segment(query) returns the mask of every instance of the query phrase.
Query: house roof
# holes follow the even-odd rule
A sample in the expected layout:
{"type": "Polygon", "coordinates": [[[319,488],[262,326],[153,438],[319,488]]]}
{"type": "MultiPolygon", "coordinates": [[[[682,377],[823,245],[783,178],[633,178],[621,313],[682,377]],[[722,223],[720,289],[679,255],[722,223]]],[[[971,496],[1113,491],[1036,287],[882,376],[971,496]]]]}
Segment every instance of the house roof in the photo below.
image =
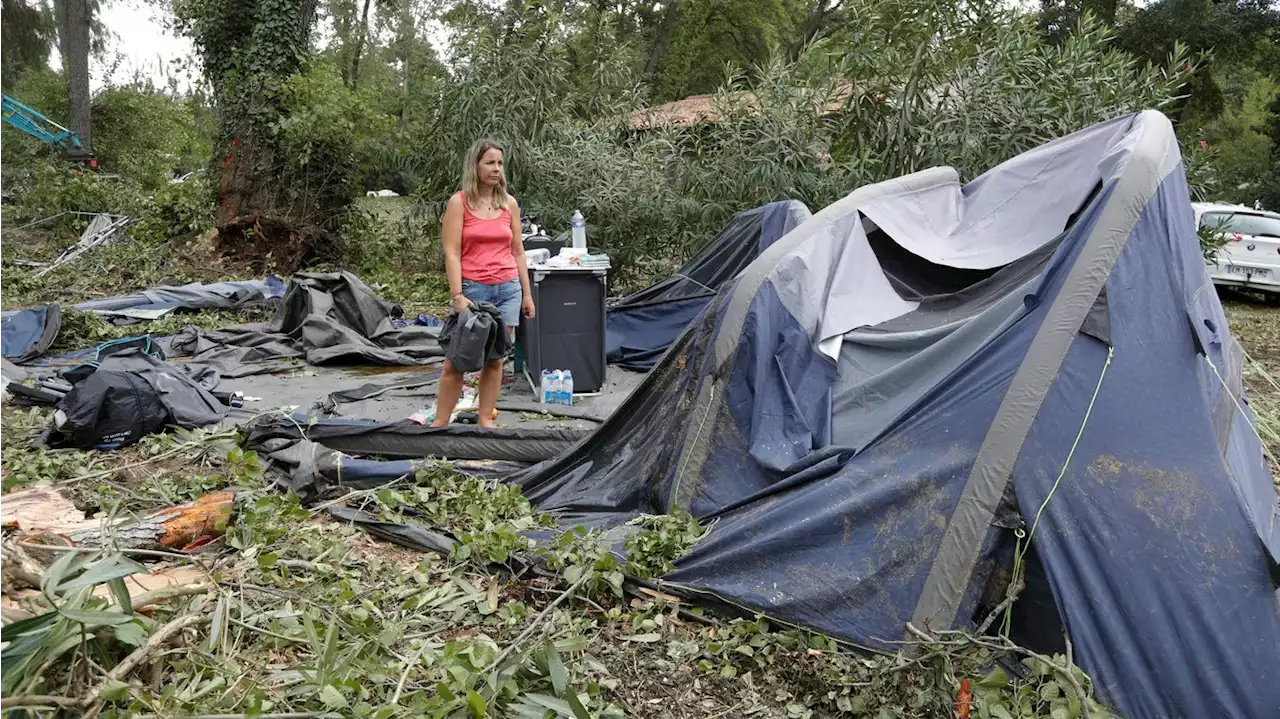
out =
{"type": "MultiPolygon", "coordinates": [[[[644,130],[667,126],[687,126],[705,123],[711,124],[719,121],[722,115],[716,106],[716,94],[696,95],[635,111],[627,118],[627,125],[636,130],[644,130]]],[[[853,84],[843,79],[838,82],[836,91],[827,99],[823,108],[823,114],[833,114],[843,106],[853,92],[853,84]]],[[[758,110],[755,91],[743,91],[731,92],[730,97],[744,103],[755,114],[758,110]]]]}

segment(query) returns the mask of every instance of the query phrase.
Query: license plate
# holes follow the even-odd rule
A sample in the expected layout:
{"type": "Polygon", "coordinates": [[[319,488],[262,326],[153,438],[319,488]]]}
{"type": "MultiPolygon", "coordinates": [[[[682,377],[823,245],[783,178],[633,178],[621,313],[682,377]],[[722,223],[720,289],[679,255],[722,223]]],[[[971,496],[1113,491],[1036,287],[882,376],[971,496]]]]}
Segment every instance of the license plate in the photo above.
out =
{"type": "Polygon", "coordinates": [[[1229,264],[1225,266],[1225,273],[1233,275],[1247,276],[1256,279],[1269,279],[1271,275],[1270,269],[1265,269],[1242,267],[1229,264]]]}

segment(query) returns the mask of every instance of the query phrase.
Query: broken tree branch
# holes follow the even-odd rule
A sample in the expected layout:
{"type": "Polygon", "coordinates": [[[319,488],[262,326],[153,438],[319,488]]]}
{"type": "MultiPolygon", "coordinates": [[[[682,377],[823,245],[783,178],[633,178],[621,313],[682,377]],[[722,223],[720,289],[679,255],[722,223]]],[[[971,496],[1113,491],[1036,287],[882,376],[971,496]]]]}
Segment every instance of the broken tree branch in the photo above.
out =
{"type": "Polygon", "coordinates": [[[582,576],[565,590],[533,620],[527,628],[501,652],[481,674],[487,674],[495,669],[513,653],[542,623],[557,607],[576,592],[578,588],[584,584],[591,575],[591,572],[583,572],[582,576]]]}
{"type": "Polygon", "coordinates": [[[22,707],[45,706],[74,707],[78,705],[80,701],[75,698],[46,695],[19,695],[0,699],[0,709],[6,709],[22,707]]]}
{"type": "MultiPolygon", "coordinates": [[[[188,628],[209,621],[211,616],[202,613],[186,615],[173,620],[159,628],[148,640],[144,646],[138,648],[127,656],[109,672],[107,677],[80,701],[80,705],[87,707],[98,703],[102,694],[111,683],[120,681],[146,660],[154,652],[176,635],[188,628]]],[[[90,715],[97,714],[92,709],[90,715]]]]}

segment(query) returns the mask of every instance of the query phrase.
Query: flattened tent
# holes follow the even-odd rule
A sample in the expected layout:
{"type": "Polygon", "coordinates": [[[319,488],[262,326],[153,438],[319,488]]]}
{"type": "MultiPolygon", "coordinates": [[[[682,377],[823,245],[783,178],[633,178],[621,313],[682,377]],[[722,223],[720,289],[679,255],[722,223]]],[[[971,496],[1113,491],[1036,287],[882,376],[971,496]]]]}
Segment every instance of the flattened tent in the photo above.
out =
{"type": "Polygon", "coordinates": [[[810,217],[811,213],[803,203],[796,201],[779,201],[739,213],[693,257],[674,274],[620,300],[611,306],[607,315],[607,356],[609,362],[626,369],[648,371],[710,301],[722,285],[735,277],[776,240],[810,217]]]}
{"type": "Polygon", "coordinates": [[[38,307],[5,313],[0,320],[0,346],[3,352],[3,357],[17,364],[23,364],[31,361],[42,355],[55,341],[61,326],[61,307],[55,303],[38,307]]]}
{"type": "Polygon", "coordinates": [[[564,523],[615,527],[636,514],[686,508],[715,526],[663,581],[680,591],[704,594],[870,647],[890,648],[909,622],[935,629],[967,626],[982,614],[982,596],[1013,548],[1015,529],[1027,528],[1054,609],[1033,618],[1050,637],[1065,630],[1105,701],[1129,717],[1264,717],[1280,709],[1280,509],[1240,379],[1241,356],[1202,261],[1176,138],[1166,117],[1150,110],[1097,125],[1014,158],[964,186],[952,168],[934,169],[856,190],[778,240],[722,291],[608,423],[575,450],[513,477],[542,509],[562,512],[564,523]]]}

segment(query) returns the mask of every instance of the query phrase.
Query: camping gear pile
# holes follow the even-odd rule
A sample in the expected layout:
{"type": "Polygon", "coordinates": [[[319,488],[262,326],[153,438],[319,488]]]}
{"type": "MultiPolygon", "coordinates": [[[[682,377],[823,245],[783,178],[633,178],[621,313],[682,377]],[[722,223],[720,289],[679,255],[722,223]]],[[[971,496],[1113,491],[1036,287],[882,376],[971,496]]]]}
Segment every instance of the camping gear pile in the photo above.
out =
{"type": "Polygon", "coordinates": [[[216,368],[224,378],[283,371],[295,368],[299,359],[313,365],[340,364],[416,365],[440,361],[444,353],[438,341],[440,327],[397,323],[403,312],[399,306],[380,298],[356,276],[347,272],[331,273],[296,273],[288,285],[271,322],[240,325],[212,331],[190,326],[172,340],[170,347],[173,354],[190,356],[194,362],[216,368]]]}

